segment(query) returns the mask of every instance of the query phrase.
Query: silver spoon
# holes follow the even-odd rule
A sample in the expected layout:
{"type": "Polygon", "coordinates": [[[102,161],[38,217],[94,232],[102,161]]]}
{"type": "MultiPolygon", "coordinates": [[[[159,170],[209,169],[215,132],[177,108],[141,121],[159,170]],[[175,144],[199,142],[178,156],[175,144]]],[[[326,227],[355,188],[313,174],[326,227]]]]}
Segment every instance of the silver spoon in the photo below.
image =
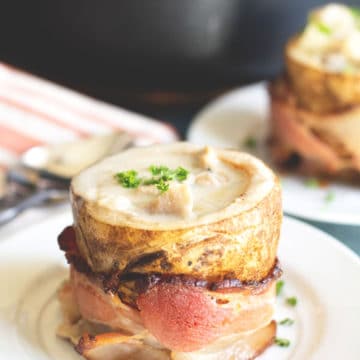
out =
{"type": "Polygon", "coordinates": [[[72,142],[49,146],[35,147],[28,150],[22,155],[17,165],[10,169],[6,175],[7,183],[5,196],[0,199],[0,226],[9,222],[25,210],[37,206],[68,200],[68,189],[70,184],[71,178],[82,170],[103,158],[121,151],[133,145],[133,139],[129,134],[123,133],[112,133],[106,135],[96,136],[85,139],[72,142]]]}

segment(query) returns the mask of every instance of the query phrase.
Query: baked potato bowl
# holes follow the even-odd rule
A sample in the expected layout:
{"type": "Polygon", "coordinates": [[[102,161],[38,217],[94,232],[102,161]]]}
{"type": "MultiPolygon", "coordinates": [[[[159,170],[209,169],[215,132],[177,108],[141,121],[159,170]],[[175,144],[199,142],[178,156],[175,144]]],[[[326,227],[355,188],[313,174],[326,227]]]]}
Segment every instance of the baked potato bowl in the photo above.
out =
{"type": "Polygon", "coordinates": [[[267,276],[275,264],[282,217],[281,202],[281,192],[278,179],[262,162],[247,154],[234,151],[210,150],[201,146],[183,143],[147,148],[131,149],[90,168],[74,179],[71,186],[76,241],[81,254],[94,273],[107,273],[111,272],[144,274],[151,273],[181,275],[210,280],[237,279],[241,281],[259,281],[267,276]],[[181,194],[182,189],[174,184],[173,200],[171,187],[166,194],[149,194],[150,188],[122,189],[112,179],[114,175],[106,175],[109,168],[110,173],[114,168],[136,163],[138,158],[148,165],[161,156],[169,158],[175,157],[189,168],[193,166],[191,183],[186,184],[194,199],[192,204],[193,212],[187,216],[162,213],[148,213],[148,204],[152,201],[164,201],[168,206],[174,199],[177,207],[180,202],[186,201],[186,193],[181,194]],[[90,199],[84,188],[84,182],[89,182],[91,190],[99,181],[99,173],[104,175],[111,186],[111,203],[104,204],[101,199],[90,199]],[[133,204],[137,202],[141,205],[133,216],[125,210],[114,209],[117,190],[133,204]],[[213,178],[204,176],[215,176],[217,181],[226,181],[222,184],[202,183],[213,178]],[[213,158],[215,164],[211,173],[207,170],[212,166],[203,159],[209,157],[213,158]],[[210,212],[200,215],[195,212],[211,206],[210,212]],[[227,182],[238,174],[241,176],[239,182],[227,182]],[[226,196],[230,196],[227,203],[221,203],[226,196]],[[152,160],[146,160],[147,156],[153,156],[152,160]]]}
{"type": "Polygon", "coordinates": [[[274,265],[280,231],[281,215],[280,187],[278,183],[264,199],[251,209],[218,222],[188,228],[157,231],[130,227],[119,224],[110,224],[96,218],[92,212],[91,205],[77,198],[76,202],[83,204],[74,206],[74,211],[76,218],[76,237],[78,246],[83,255],[87,259],[94,272],[101,272],[108,273],[116,267],[121,272],[130,272],[146,274],[151,272],[162,273],[180,274],[200,278],[209,278],[215,281],[225,278],[231,278],[246,281],[259,281],[267,276],[274,265]]]}
{"type": "Polygon", "coordinates": [[[290,39],[285,48],[285,56],[286,72],[295,95],[299,106],[315,113],[328,113],[344,110],[360,102],[360,10],[340,4],[328,4],[328,5],[315,9],[309,14],[308,21],[303,31],[290,39]]]}
{"type": "Polygon", "coordinates": [[[287,74],[299,105],[305,109],[320,114],[341,111],[360,103],[360,72],[341,71],[341,72],[330,71],[323,67],[317,66],[306,59],[306,55],[302,54],[298,47],[299,36],[295,36],[288,43],[285,49],[285,61],[287,74]]]}

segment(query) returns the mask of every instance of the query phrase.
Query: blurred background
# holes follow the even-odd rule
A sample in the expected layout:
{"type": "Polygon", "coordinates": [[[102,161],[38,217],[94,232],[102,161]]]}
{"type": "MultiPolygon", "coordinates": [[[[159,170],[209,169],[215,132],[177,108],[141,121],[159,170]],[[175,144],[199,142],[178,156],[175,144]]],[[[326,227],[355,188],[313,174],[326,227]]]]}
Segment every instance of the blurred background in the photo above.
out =
{"type": "MultiPolygon", "coordinates": [[[[28,71],[115,104],[171,122],[184,134],[188,123],[196,111],[212,98],[230,88],[243,84],[273,77],[281,71],[283,46],[288,38],[304,26],[309,9],[327,3],[314,0],[291,1],[281,0],[142,0],[120,1],[116,0],[100,1],[91,0],[31,1],[15,1],[2,1],[0,16],[0,59],[28,71]]],[[[360,6],[360,1],[342,1],[347,4],[360,6]]]]}

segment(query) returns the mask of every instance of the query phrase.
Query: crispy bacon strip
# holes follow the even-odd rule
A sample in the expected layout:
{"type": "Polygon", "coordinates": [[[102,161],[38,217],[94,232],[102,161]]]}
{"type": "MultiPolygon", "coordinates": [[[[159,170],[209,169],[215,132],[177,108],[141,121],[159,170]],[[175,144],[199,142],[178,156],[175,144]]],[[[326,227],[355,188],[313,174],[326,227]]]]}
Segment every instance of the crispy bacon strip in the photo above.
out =
{"type": "Polygon", "coordinates": [[[167,277],[155,277],[142,288],[136,298],[136,304],[140,311],[123,303],[113,291],[104,292],[104,275],[89,272],[84,266],[77,267],[80,261],[73,228],[69,227],[65,229],[59,238],[60,247],[65,250],[68,260],[76,262],[71,267],[71,285],[64,288],[61,293],[65,299],[75,301],[76,305],[72,318],[76,319],[76,310],[82,318],[94,324],[102,324],[114,330],[109,336],[98,337],[95,343],[91,336],[84,337],[78,348],[90,359],[98,359],[98,353],[102,353],[111,346],[118,348],[124,336],[128,333],[126,343],[131,338],[129,345],[131,349],[138,348],[138,340],[130,336],[142,333],[146,327],[156,339],[155,343],[181,353],[199,351],[210,343],[214,343],[233,334],[240,334],[254,332],[267,326],[271,321],[274,311],[275,281],[282,271],[276,265],[269,277],[262,282],[255,284],[240,284],[242,287],[227,287],[232,284],[231,280],[224,280],[224,286],[216,286],[215,291],[210,289],[206,281],[167,277]]]}
{"type": "Polygon", "coordinates": [[[240,360],[249,360],[253,359],[262,353],[269,346],[273,343],[276,332],[276,324],[273,320],[269,325],[254,332],[249,334],[242,334],[222,339],[200,351],[183,353],[175,352],[171,353],[167,350],[155,348],[145,343],[141,336],[129,336],[119,333],[109,333],[93,336],[87,334],[83,335],[75,349],[88,360],[126,360],[130,359],[135,360],[210,360],[229,360],[233,359],[240,360]]]}
{"type": "Polygon", "coordinates": [[[75,231],[73,226],[67,226],[60,234],[58,237],[58,242],[60,249],[65,252],[65,256],[69,264],[73,264],[77,270],[84,273],[91,274],[92,270],[86,262],[81,256],[78,247],[76,243],[76,236],[75,231]]]}
{"type": "Polygon", "coordinates": [[[130,307],[122,302],[117,296],[112,293],[107,294],[102,290],[101,285],[97,282],[88,278],[87,276],[77,271],[72,266],[71,271],[71,281],[75,300],[82,317],[95,323],[99,323],[109,326],[114,329],[120,329],[129,333],[134,334],[144,330],[142,321],[137,310],[130,307]]]}
{"type": "Polygon", "coordinates": [[[114,329],[120,329],[131,334],[135,334],[147,328],[157,339],[161,343],[168,348],[180,351],[192,351],[197,350],[220,337],[228,334],[254,330],[264,326],[270,322],[274,314],[275,280],[268,289],[258,294],[252,294],[247,291],[233,292],[226,292],[222,291],[214,292],[201,288],[177,284],[159,283],[138,297],[140,312],[122,303],[120,299],[112,294],[105,294],[99,284],[72,268],[71,273],[72,293],[78,310],[82,317],[94,323],[106,325],[114,329]]]}
{"type": "MultiPolygon", "coordinates": [[[[87,359],[94,360],[115,359],[113,360],[144,359],[149,359],[170,360],[170,352],[160,346],[152,337],[148,332],[144,331],[135,335],[127,335],[121,332],[115,332],[105,327],[98,326],[83,319],[71,324],[66,321],[58,330],[58,335],[64,338],[70,339],[76,346],[76,350],[87,359]]],[[[246,360],[253,359],[265,350],[272,343],[275,336],[276,328],[275,322],[273,320],[269,325],[252,332],[247,332],[227,335],[220,338],[216,341],[198,351],[192,352],[171,352],[171,359],[176,360],[231,360],[229,359],[246,360]]]]}
{"type": "Polygon", "coordinates": [[[276,325],[275,321],[273,321],[266,326],[251,333],[243,334],[237,334],[222,338],[199,351],[193,352],[174,352],[170,355],[172,360],[250,360],[254,359],[266,350],[274,341],[276,333],[276,325]]]}
{"type": "Polygon", "coordinates": [[[198,350],[210,343],[225,335],[247,331],[253,331],[270,323],[274,313],[275,293],[275,281],[268,289],[260,294],[253,295],[240,292],[234,293],[212,292],[201,288],[161,283],[153,287],[145,293],[140,295],[137,302],[140,310],[140,314],[146,328],[165,346],[173,350],[185,352],[198,350]]]}
{"type": "Polygon", "coordinates": [[[360,172],[360,154],[358,150],[358,135],[359,131],[358,120],[360,112],[358,106],[341,111],[325,114],[315,114],[302,108],[297,102],[297,99],[286,78],[279,78],[271,83],[269,89],[271,97],[271,112],[273,144],[272,151],[275,161],[282,163],[287,154],[297,153],[306,163],[305,172],[329,175],[343,173],[350,170],[360,172]]]}
{"type": "Polygon", "coordinates": [[[153,347],[145,343],[143,336],[129,336],[115,332],[92,336],[85,333],[81,338],[76,348],[79,354],[90,360],[130,360],[128,359],[137,360],[169,360],[169,351],[153,347]]]}
{"type": "Polygon", "coordinates": [[[329,172],[333,172],[337,171],[343,167],[343,162],[333,149],[319,139],[306,127],[302,124],[296,121],[294,117],[294,110],[285,103],[274,100],[272,104],[272,117],[274,128],[274,132],[277,139],[293,148],[303,157],[313,159],[319,161],[329,172]]]}
{"type": "Polygon", "coordinates": [[[64,282],[58,291],[57,295],[59,300],[62,312],[67,322],[71,324],[77,322],[81,317],[75,298],[72,285],[69,280],[64,282]]]}

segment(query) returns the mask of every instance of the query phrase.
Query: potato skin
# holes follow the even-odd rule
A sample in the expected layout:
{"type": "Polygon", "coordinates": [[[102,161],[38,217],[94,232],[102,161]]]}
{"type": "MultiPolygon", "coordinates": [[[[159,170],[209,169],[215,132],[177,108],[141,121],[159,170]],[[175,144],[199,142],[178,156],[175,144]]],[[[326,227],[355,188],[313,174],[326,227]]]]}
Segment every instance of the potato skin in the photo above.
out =
{"type": "Polygon", "coordinates": [[[297,46],[298,36],[294,36],[287,44],[285,48],[285,61],[287,74],[291,85],[296,96],[299,105],[304,108],[318,114],[340,111],[360,102],[360,74],[355,74],[343,72],[341,73],[330,72],[320,68],[315,67],[300,61],[294,58],[291,53],[293,49],[297,46]]]}
{"type": "Polygon", "coordinates": [[[108,224],[100,221],[91,214],[91,204],[72,192],[72,202],[77,244],[82,255],[94,272],[107,273],[111,271],[147,273],[152,272],[168,274],[183,274],[201,278],[212,279],[235,278],[245,281],[259,281],[267,275],[272,268],[275,262],[282,218],[281,193],[279,182],[275,180],[272,190],[254,207],[249,210],[217,222],[182,229],[166,230],[148,230],[126,226],[108,224]]]}

